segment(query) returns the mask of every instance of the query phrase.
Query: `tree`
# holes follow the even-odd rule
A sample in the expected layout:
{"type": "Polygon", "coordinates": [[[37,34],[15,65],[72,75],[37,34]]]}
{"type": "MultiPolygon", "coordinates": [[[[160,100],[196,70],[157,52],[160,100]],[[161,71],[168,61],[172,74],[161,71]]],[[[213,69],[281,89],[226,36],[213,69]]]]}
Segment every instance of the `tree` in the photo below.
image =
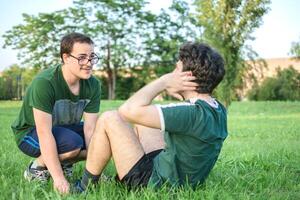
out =
{"type": "Polygon", "coordinates": [[[191,23],[190,12],[189,4],[185,1],[179,0],[173,0],[172,5],[167,9],[163,9],[152,21],[151,26],[146,29],[151,31],[146,34],[145,41],[147,52],[147,59],[144,64],[146,66],[153,66],[155,71],[158,77],[159,76],[174,69],[175,64],[178,59],[178,50],[180,46],[184,43],[188,41],[195,41],[199,34],[195,25],[191,23]]]}
{"type": "Polygon", "coordinates": [[[138,66],[149,67],[154,67],[156,71],[159,75],[171,70],[176,62],[177,52],[179,45],[190,38],[195,38],[195,29],[187,28],[192,24],[189,22],[188,5],[183,1],[175,0],[169,10],[163,10],[158,16],[145,9],[146,1],[142,0],[129,0],[125,1],[121,0],[74,0],[74,4],[71,8],[51,13],[41,13],[37,16],[23,15],[25,24],[19,25],[14,27],[4,35],[5,41],[5,46],[11,46],[15,49],[21,50],[19,56],[27,66],[33,66],[36,68],[46,68],[60,63],[59,48],[59,42],[62,36],[67,33],[75,31],[82,32],[92,37],[96,44],[96,48],[100,48],[99,54],[102,60],[99,66],[106,71],[107,77],[105,85],[108,85],[108,99],[114,99],[118,69],[125,67],[134,67],[138,66]]]}
{"type": "Polygon", "coordinates": [[[15,65],[11,65],[8,69],[3,71],[0,83],[0,88],[1,92],[0,95],[0,99],[16,99],[20,100],[22,97],[23,90],[24,86],[23,88],[24,81],[23,83],[22,73],[24,72],[24,68],[19,67],[17,64],[13,64],[15,65]]]}
{"type": "Polygon", "coordinates": [[[134,67],[138,66],[149,67],[154,67],[158,73],[169,71],[170,67],[173,68],[176,61],[178,46],[193,32],[185,27],[188,27],[188,5],[183,2],[175,0],[168,12],[163,10],[157,15],[145,10],[146,1],[142,0],[135,0],[125,1],[121,0],[107,1],[85,0],[75,1],[75,8],[70,11],[74,14],[83,13],[78,16],[73,18],[90,32],[102,47],[102,56],[104,59],[104,68],[108,76],[108,95],[110,100],[115,98],[116,79],[118,70],[122,67],[134,67]],[[190,31],[189,34],[186,30],[190,31]]]}
{"type": "Polygon", "coordinates": [[[130,0],[126,1],[118,0],[108,1],[86,0],[75,1],[75,7],[70,10],[74,16],[81,12],[81,15],[76,17],[71,17],[75,19],[93,36],[103,51],[100,52],[103,62],[102,66],[105,70],[108,76],[108,95],[109,99],[114,99],[115,97],[117,70],[122,67],[128,67],[138,65],[140,64],[143,57],[141,49],[141,38],[143,38],[143,32],[140,27],[147,22],[147,16],[151,14],[143,10],[146,3],[142,0],[130,0]]]}
{"type": "Polygon", "coordinates": [[[10,30],[6,32],[3,36],[5,40],[4,48],[10,46],[14,49],[19,50],[18,56],[26,66],[33,67],[39,69],[47,68],[54,65],[61,63],[60,58],[59,47],[59,42],[62,36],[68,32],[76,29],[73,27],[65,25],[65,20],[63,16],[66,12],[64,11],[58,11],[49,14],[45,13],[41,13],[36,16],[29,15],[27,14],[23,14],[24,25],[22,24],[15,26],[10,30]]]}
{"type": "Polygon", "coordinates": [[[137,46],[138,28],[137,20],[142,15],[142,8],[144,5],[144,1],[138,0],[123,1],[119,0],[108,1],[78,0],[74,2],[75,6],[64,10],[51,13],[41,13],[37,16],[32,16],[23,14],[25,24],[15,26],[2,37],[6,38],[4,47],[11,46],[15,49],[20,50],[18,56],[26,65],[38,68],[46,68],[61,63],[59,52],[59,42],[62,36],[67,33],[76,31],[84,33],[91,36],[96,42],[96,46],[103,50],[99,52],[103,60],[103,65],[108,75],[109,99],[114,99],[115,95],[115,86],[117,69],[122,66],[127,66],[136,62],[133,57],[138,58],[139,49],[134,48],[137,46]]]}
{"type": "Polygon", "coordinates": [[[25,68],[26,67],[21,67],[16,64],[13,64],[7,69],[3,71],[1,76],[0,79],[0,99],[5,100],[12,99],[16,99],[20,100],[24,97],[25,90],[27,87],[31,82],[33,78],[39,71],[39,69],[31,67],[25,68]]]}
{"type": "Polygon", "coordinates": [[[298,42],[293,42],[292,45],[290,52],[291,54],[292,55],[296,57],[296,59],[300,59],[300,41],[298,42]]]}
{"type": "Polygon", "coordinates": [[[250,39],[252,39],[251,34],[261,23],[261,18],[268,10],[269,0],[257,0],[253,1],[245,0],[208,0],[204,1],[200,0],[195,0],[196,11],[195,18],[197,25],[202,29],[203,34],[201,39],[208,43],[220,51],[224,58],[226,65],[226,74],[223,80],[217,90],[217,95],[224,100],[227,107],[236,95],[235,91],[242,83],[242,77],[247,68],[244,58],[246,54],[245,42],[250,39]]]}
{"type": "Polygon", "coordinates": [[[264,100],[262,101],[271,100],[300,100],[300,73],[295,69],[291,66],[290,67],[282,70],[281,71],[279,67],[277,70],[277,76],[275,77],[269,77],[264,80],[261,85],[256,85],[253,89],[249,91],[248,96],[250,100],[264,100]]]}
{"type": "Polygon", "coordinates": [[[4,35],[5,41],[5,46],[11,46],[15,49],[20,50],[19,57],[25,63],[29,66],[33,66],[37,68],[45,68],[60,63],[59,48],[59,41],[63,35],[70,32],[79,31],[91,36],[96,41],[96,47],[101,49],[99,53],[102,60],[101,67],[104,68],[108,76],[107,80],[109,99],[115,99],[115,92],[117,72],[118,68],[141,65],[149,54],[146,54],[147,49],[143,48],[145,31],[150,31],[145,29],[154,17],[154,15],[144,10],[145,1],[141,0],[131,0],[125,1],[119,0],[103,1],[91,0],[74,0],[74,6],[68,9],[51,13],[42,13],[37,16],[23,15],[25,23],[14,27],[4,35]]]}

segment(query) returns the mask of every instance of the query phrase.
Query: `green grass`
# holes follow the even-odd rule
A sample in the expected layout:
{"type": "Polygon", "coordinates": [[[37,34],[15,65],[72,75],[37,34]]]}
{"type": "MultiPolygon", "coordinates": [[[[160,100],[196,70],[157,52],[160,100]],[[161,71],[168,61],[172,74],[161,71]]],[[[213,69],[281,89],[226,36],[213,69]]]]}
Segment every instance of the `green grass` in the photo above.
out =
{"type": "MultiPolygon", "coordinates": [[[[61,196],[53,191],[51,183],[43,186],[36,183],[29,183],[23,179],[23,172],[30,160],[30,158],[22,154],[18,149],[14,141],[13,135],[10,129],[10,124],[16,116],[21,104],[20,102],[16,102],[0,101],[0,133],[1,137],[0,154],[0,199],[86,199],[200,199],[300,199],[300,102],[235,102],[229,107],[228,114],[228,125],[229,135],[224,144],[219,160],[209,176],[205,184],[194,191],[188,188],[170,191],[167,187],[157,191],[153,191],[149,189],[144,189],[140,191],[128,191],[124,188],[114,183],[101,183],[99,187],[92,191],[87,196],[81,195],[75,195],[61,196]]],[[[101,111],[110,110],[119,106],[123,102],[119,101],[103,101],[101,107],[101,111]]],[[[74,179],[80,177],[84,164],[83,162],[76,166],[74,179]]],[[[113,175],[115,171],[111,163],[105,172],[113,175]]]]}

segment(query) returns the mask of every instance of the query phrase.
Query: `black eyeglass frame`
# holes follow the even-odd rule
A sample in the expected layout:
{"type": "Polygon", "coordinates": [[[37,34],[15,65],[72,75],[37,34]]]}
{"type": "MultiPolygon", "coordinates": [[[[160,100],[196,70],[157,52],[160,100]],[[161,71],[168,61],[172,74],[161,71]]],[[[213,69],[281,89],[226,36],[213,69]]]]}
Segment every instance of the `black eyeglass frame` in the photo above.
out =
{"type": "Polygon", "coordinates": [[[100,58],[95,54],[93,54],[93,57],[88,59],[86,58],[78,58],[75,56],[71,54],[68,55],[71,56],[71,57],[76,59],[77,60],[79,65],[85,65],[89,63],[89,62],[93,65],[97,64],[100,58]],[[85,63],[81,63],[85,60],[87,61],[85,63]]]}

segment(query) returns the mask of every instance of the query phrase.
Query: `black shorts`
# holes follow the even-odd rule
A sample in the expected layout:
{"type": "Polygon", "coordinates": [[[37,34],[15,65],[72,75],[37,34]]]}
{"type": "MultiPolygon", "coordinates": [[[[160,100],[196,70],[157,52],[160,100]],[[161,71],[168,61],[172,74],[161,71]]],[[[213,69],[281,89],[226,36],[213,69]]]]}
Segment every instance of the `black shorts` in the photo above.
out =
{"type": "Polygon", "coordinates": [[[135,188],[136,187],[146,187],[148,183],[152,173],[154,164],[153,161],[156,156],[163,150],[161,149],[159,149],[144,155],[130,170],[122,179],[123,180],[119,180],[120,182],[125,184],[131,188],[131,187],[135,188]]]}

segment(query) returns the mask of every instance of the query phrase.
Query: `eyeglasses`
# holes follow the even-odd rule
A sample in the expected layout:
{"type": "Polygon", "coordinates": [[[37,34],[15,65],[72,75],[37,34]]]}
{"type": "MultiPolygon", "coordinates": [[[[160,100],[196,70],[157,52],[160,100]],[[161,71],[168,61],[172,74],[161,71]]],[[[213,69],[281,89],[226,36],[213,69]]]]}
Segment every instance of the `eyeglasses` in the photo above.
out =
{"type": "Polygon", "coordinates": [[[77,60],[79,65],[87,65],[89,61],[91,64],[92,65],[97,64],[99,60],[99,57],[95,54],[93,54],[91,58],[89,58],[86,56],[82,56],[78,57],[78,58],[70,54],[69,55],[77,60]]]}

